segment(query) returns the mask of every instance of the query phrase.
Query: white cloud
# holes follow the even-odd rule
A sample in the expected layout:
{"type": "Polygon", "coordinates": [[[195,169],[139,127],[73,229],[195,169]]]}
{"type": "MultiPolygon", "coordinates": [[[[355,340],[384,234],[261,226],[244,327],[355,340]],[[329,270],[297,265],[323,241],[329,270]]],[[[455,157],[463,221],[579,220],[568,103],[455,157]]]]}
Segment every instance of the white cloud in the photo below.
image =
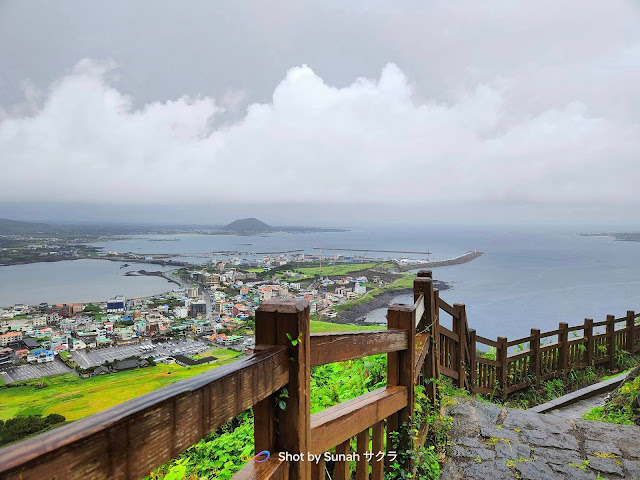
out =
{"type": "MultiPolygon", "coordinates": [[[[133,100],[115,88],[113,63],[83,60],[67,75],[53,85],[38,111],[29,114],[5,113],[0,118],[0,201],[58,202],[120,204],[230,202],[261,204],[295,203],[312,204],[464,204],[581,205],[638,203],[635,190],[640,180],[640,123],[632,119],[592,115],[588,102],[567,96],[550,108],[530,112],[513,105],[513,90],[523,90],[518,79],[501,77],[458,93],[450,103],[412,95],[411,81],[392,63],[384,68],[379,79],[358,78],[344,88],[331,87],[307,66],[291,68],[274,91],[271,103],[250,105],[245,117],[236,123],[217,126],[215,120],[235,98],[185,97],[135,108],[133,100]]],[[[623,58],[630,62],[631,50],[623,58]]]]}

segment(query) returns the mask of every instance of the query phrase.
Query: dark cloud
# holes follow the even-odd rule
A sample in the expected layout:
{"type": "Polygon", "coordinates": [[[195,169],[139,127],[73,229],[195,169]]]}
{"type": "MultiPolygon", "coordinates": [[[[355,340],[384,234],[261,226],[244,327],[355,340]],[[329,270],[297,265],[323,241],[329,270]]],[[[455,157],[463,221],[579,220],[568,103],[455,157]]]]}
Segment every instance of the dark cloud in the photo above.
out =
{"type": "Polygon", "coordinates": [[[371,216],[376,204],[398,205],[421,204],[492,208],[505,205],[547,209],[585,209],[603,215],[602,206],[638,206],[634,190],[640,176],[636,167],[640,146],[640,90],[640,14],[636,3],[618,1],[599,3],[541,1],[534,4],[507,2],[374,2],[361,7],[332,2],[161,2],[18,2],[0,2],[0,159],[3,169],[0,199],[75,204],[90,200],[97,205],[154,205],[174,193],[185,204],[297,204],[361,205],[371,216]]]}

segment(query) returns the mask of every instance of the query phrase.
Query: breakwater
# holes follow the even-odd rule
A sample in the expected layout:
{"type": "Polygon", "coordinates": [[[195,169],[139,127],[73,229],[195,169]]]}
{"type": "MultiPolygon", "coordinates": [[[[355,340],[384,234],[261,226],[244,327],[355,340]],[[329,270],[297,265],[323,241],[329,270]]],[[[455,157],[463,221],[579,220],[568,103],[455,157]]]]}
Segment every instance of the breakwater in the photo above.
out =
{"type": "Polygon", "coordinates": [[[484,253],[476,250],[454,258],[445,260],[416,263],[406,264],[399,264],[399,271],[406,271],[418,269],[442,267],[443,266],[448,266],[462,264],[469,262],[477,258],[484,253]]]}

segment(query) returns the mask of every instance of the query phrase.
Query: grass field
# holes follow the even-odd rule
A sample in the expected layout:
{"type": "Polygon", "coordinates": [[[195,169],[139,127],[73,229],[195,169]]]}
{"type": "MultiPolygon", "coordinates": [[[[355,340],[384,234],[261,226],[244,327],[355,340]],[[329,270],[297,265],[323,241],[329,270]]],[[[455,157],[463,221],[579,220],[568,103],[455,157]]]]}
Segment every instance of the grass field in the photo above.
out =
{"type": "MultiPolygon", "coordinates": [[[[56,413],[65,416],[68,421],[74,421],[184,379],[192,377],[217,366],[232,362],[239,353],[228,349],[212,349],[205,353],[218,357],[219,361],[214,364],[185,368],[175,364],[157,366],[82,379],[70,373],[23,382],[18,386],[0,388],[0,421],[19,415],[47,414],[56,413]]],[[[383,327],[377,326],[345,325],[315,320],[311,320],[310,327],[312,333],[321,332],[366,330],[375,330],[383,327]]]]}
{"type": "Polygon", "coordinates": [[[72,374],[66,374],[38,379],[27,382],[22,386],[0,388],[0,419],[5,420],[17,415],[48,414],[57,413],[65,416],[69,422],[98,412],[157,389],[198,374],[225,363],[229,363],[239,353],[229,350],[218,349],[214,354],[222,360],[214,364],[186,368],[176,365],[164,365],[81,379],[72,374]]]}
{"type": "MultiPolygon", "coordinates": [[[[317,276],[344,276],[354,272],[370,269],[374,267],[391,268],[396,268],[395,264],[387,262],[379,263],[370,262],[370,263],[339,264],[314,267],[302,267],[295,270],[300,273],[300,277],[291,278],[291,281],[303,280],[317,276]]],[[[284,278],[284,272],[279,272],[275,275],[279,278],[284,278]]]]}
{"type": "Polygon", "coordinates": [[[332,332],[356,331],[363,330],[377,330],[385,328],[385,327],[377,325],[365,326],[346,324],[340,324],[315,320],[311,320],[310,325],[310,329],[311,333],[332,332]]]}
{"type": "Polygon", "coordinates": [[[332,309],[336,311],[341,311],[348,310],[353,307],[373,300],[375,296],[379,295],[387,291],[404,289],[413,287],[413,282],[416,277],[412,272],[399,278],[392,283],[383,287],[368,291],[363,296],[351,301],[341,304],[333,306],[332,309]]]}

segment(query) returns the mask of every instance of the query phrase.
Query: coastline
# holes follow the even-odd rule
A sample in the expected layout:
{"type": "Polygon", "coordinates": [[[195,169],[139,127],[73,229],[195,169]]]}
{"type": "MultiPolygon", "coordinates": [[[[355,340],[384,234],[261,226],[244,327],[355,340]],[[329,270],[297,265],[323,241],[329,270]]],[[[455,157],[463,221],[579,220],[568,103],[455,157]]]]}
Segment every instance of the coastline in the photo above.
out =
{"type": "MultiPolygon", "coordinates": [[[[404,295],[409,295],[413,293],[413,288],[402,288],[395,290],[388,290],[374,297],[370,301],[356,305],[349,309],[340,311],[336,318],[320,318],[324,321],[341,324],[372,325],[364,321],[367,314],[374,310],[386,307],[391,304],[394,298],[404,295]]],[[[434,280],[434,287],[442,291],[452,288],[449,284],[438,280],[434,280]]]]}
{"type": "Polygon", "coordinates": [[[417,269],[432,268],[455,265],[463,264],[471,261],[481,256],[484,252],[476,251],[468,252],[464,254],[454,258],[445,260],[427,262],[415,264],[399,265],[399,270],[403,272],[417,269]]]}

